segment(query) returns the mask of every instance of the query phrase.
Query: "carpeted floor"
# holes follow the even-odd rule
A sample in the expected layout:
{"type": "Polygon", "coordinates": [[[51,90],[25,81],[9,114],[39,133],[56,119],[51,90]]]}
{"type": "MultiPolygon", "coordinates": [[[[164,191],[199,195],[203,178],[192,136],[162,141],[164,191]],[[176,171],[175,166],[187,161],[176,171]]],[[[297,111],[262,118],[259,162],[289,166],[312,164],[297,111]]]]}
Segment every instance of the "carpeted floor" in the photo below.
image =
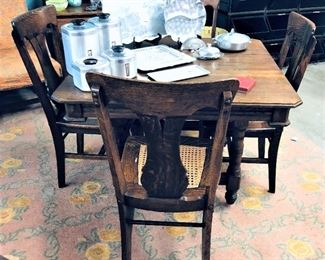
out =
{"type": "MultiPolygon", "coordinates": [[[[67,162],[67,178],[69,186],[63,189],[57,189],[55,156],[48,125],[41,109],[37,108],[5,115],[0,118],[0,255],[8,259],[26,259],[30,260],[51,259],[69,260],[80,259],[120,259],[120,251],[118,215],[113,189],[106,161],[85,161],[71,160],[67,162]]],[[[304,128],[310,130],[307,134],[299,123],[295,124],[301,118],[322,116],[313,125],[324,124],[324,107],[320,107],[316,115],[306,115],[302,107],[292,112],[294,121],[284,132],[279,153],[277,191],[274,195],[267,192],[267,167],[263,165],[242,165],[243,177],[238,199],[235,205],[227,206],[224,199],[225,188],[221,185],[218,190],[212,232],[212,259],[325,259],[324,174],[325,149],[323,136],[310,138],[311,125],[304,128]]],[[[170,260],[175,259],[201,259],[201,242],[200,229],[167,227],[167,228],[139,226],[134,229],[132,259],[170,260]]],[[[153,215],[163,219],[173,219],[179,221],[190,221],[201,217],[195,214],[169,214],[145,213],[141,211],[136,214],[139,219],[148,218],[153,215]]],[[[89,144],[88,149],[92,149],[100,143],[100,138],[88,140],[89,144]]],[[[245,148],[246,154],[255,151],[253,144],[248,141],[245,148]]],[[[320,68],[316,65],[312,65],[308,72],[320,68]]],[[[308,84],[321,84],[321,80],[315,83],[312,78],[308,84]]],[[[312,105],[305,102],[306,110],[312,105]]]]}

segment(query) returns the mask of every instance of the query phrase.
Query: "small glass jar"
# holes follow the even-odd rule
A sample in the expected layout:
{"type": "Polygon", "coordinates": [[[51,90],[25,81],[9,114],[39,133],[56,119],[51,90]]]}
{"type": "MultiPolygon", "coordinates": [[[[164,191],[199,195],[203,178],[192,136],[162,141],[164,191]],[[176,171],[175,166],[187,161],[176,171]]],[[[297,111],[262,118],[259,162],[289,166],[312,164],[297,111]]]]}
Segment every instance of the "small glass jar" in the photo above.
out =
{"type": "Polygon", "coordinates": [[[75,7],[77,7],[81,6],[82,2],[82,0],[68,0],[69,5],[75,7]]]}

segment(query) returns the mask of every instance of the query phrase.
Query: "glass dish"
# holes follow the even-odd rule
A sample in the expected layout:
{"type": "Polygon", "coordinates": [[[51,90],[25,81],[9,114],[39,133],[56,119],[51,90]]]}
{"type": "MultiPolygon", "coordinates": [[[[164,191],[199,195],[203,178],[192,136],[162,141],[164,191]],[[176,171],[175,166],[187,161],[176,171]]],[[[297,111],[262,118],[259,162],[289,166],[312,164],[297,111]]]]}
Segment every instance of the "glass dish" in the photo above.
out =
{"type": "Polygon", "coordinates": [[[206,47],[206,45],[204,41],[196,37],[194,38],[189,38],[182,43],[181,50],[197,50],[203,47],[206,47]]]}
{"type": "Polygon", "coordinates": [[[206,20],[206,11],[203,4],[200,0],[168,0],[164,11],[165,25],[165,29],[167,34],[171,36],[174,41],[179,41],[183,42],[189,38],[192,38],[200,35],[204,27],[206,20]]]}
{"type": "Polygon", "coordinates": [[[195,57],[198,59],[203,60],[214,60],[219,58],[223,56],[224,55],[219,49],[215,47],[207,46],[208,47],[203,47],[194,52],[193,55],[195,57]]]}
{"type": "Polygon", "coordinates": [[[123,43],[131,43],[134,39],[136,42],[140,42],[144,40],[151,40],[155,38],[160,34],[162,35],[166,34],[164,26],[164,14],[165,0],[125,0],[121,1],[111,0],[101,0],[103,13],[109,13],[113,19],[119,19],[121,24],[121,33],[123,43]]]}

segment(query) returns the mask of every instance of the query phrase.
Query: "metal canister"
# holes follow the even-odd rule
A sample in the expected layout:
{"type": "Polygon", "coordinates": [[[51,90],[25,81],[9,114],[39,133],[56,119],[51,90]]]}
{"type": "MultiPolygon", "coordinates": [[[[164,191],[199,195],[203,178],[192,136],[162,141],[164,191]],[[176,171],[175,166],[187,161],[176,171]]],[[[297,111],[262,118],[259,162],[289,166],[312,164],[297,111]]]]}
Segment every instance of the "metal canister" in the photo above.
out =
{"type": "Polygon", "coordinates": [[[92,58],[86,57],[82,58],[75,61],[72,66],[73,72],[73,77],[74,85],[79,89],[83,91],[90,91],[90,89],[85,76],[87,72],[98,72],[110,75],[110,69],[109,62],[105,58],[97,56],[93,57],[90,57],[92,58]]]}
{"type": "Polygon", "coordinates": [[[97,27],[99,28],[99,38],[100,48],[101,52],[102,52],[109,49],[113,46],[116,45],[120,45],[122,44],[121,33],[121,28],[119,20],[116,20],[112,19],[108,13],[102,13],[95,17],[91,18],[87,21],[91,23],[92,23],[97,27]]]}
{"type": "Polygon", "coordinates": [[[133,50],[128,49],[121,45],[115,45],[110,49],[106,51],[101,55],[110,61],[111,75],[121,77],[128,78],[132,78],[136,77],[137,73],[136,56],[133,50]]]}
{"type": "Polygon", "coordinates": [[[100,54],[99,40],[98,28],[94,24],[87,22],[82,19],[75,19],[70,23],[66,24],[61,27],[62,38],[66,63],[67,71],[72,75],[73,71],[72,68],[72,64],[77,60],[83,57],[89,57],[96,56],[100,54]]]}

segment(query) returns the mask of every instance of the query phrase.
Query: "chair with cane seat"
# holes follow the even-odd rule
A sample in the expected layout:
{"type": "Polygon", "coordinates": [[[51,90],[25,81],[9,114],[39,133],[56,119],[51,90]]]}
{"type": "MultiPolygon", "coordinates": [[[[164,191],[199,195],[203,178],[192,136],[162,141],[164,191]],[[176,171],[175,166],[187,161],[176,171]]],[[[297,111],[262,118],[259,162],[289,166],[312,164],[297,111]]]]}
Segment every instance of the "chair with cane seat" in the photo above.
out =
{"type": "Polygon", "coordinates": [[[87,73],[86,77],[91,89],[94,103],[109,163],[119,211],[122,251],[122,259],[131,259],[131,242],[132,226],[136,224],[145,225],[189,226],[202,228],[202,259],[210,259],[211,228],[216,189],[220,178],[224,141],[229,118],[232,100],[238,88],[238,81],[234,80],[215,82],[190,84],[182,83],[165,83],[122,79],[95,73],[87,73]],[[127,140],[121,157],[119,154],[108,108],[112,102],[132,111],[138,117],[145,135],[137,136],[131,136],[127,140]],[[199,138],[181,138],[181,131],[186,118],[195,112],[206,107],[215,108],[219,113],[219,117],[216,123],[216,130],[213,140],[203,140],[199,138]],[[144,220],[133,219],[135,209],[139,209],[162,212],[178,212],[203,211],[202,222],[197,223],[144,220]],[[191,171],[191,177],[187,175],[190,164],[203,160],[203,167],[195,187],[190,187],[189,183],[194,183],[196,171],[191,171]],[[186,150],[191,153],[195,150],[202,155],[200,148],[204,150],[205,156],[201,159],[184,162],[180,159],[185,157],[186,150]]]}

